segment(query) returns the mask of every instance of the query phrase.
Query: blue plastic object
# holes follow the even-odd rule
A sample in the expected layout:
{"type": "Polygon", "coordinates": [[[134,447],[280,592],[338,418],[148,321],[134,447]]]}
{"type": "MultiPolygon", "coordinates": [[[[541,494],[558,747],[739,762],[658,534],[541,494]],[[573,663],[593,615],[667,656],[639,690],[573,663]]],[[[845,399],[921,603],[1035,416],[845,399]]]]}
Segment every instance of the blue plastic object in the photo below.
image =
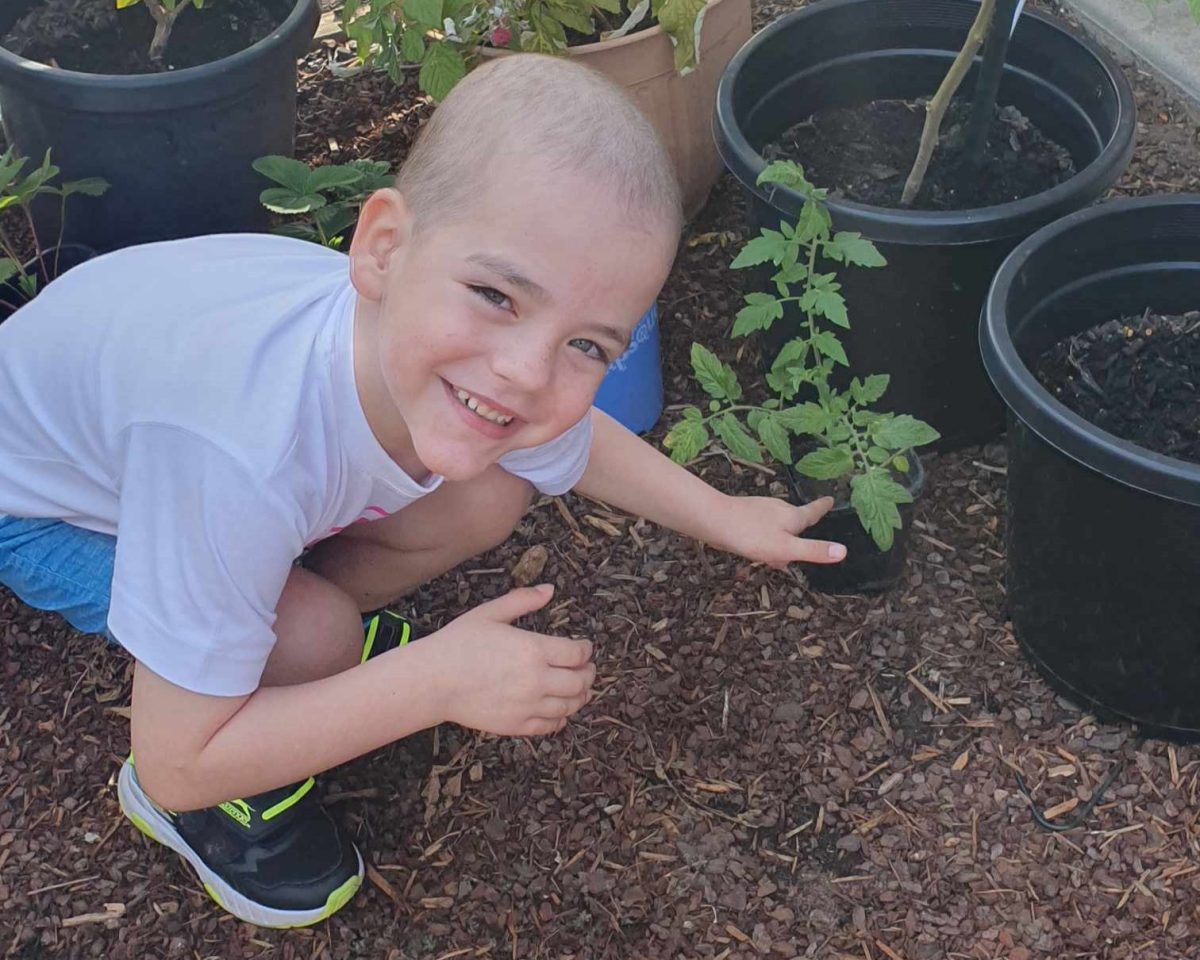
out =
{"type": "Polygon", "coordinates": [[[612,363],[595,397],[595,405],[635,433],[645,433],[654,427],[660,417],[663,406],[663,391],[657,310],[654,304],[635,327],[628,350],[612,363]]]}

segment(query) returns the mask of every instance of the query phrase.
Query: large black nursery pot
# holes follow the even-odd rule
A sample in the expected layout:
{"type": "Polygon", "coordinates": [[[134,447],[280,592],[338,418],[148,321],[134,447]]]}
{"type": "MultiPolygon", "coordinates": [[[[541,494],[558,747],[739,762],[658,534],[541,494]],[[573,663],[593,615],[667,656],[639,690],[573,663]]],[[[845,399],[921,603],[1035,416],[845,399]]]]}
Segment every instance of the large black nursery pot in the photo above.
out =
{"type": "MultiPolygon", "coordinates": [[[[807,564],[804,569],[809,586],[821,593],[841,595],[882,593],[895,585],[903,575],[908,549],[914,503],[899,505],[902,527],[894,532],[893,544],[888,551],[881,551],[869,533],[864,528],[854,508],[847,503],[837,505],[819,521],[803,533],[804,537],[841,543],[847,548],[846,558],[837,564],[807,564]]],[[[915,451],[908,451],[906,455],[911,465],[908,476],[898,480],[916,501],[924,489],[925,475],[923,464],[915,451]]],[[[826,491],[813,487],[811,481],[788,470],[793,502],[802,505],[824,495],[826,491]]]]}
{"type": "Polygon", "coordinates": [[[1008,598],[1015,635],[1039,671],[1063,693],[1095,711],[1136,721],[1148,733],[1190,740],[1200,736],[1200,465],[1153,453],[1102,430],[1067,409],[1030,372],[1038,357],[1056,342],[1106,320],[1153,311],[1173,315],[1200,308],[1200,196],[1179,195],[1112,202],[1082,211],[1043,229],[1019,246],[1002,266],[989,293],[980,330],[983,361],[1009,409],[1007,499],[1008,598]]]}
{"type": "MultiPolygon", "coordinates": [[[[104,75],[57,69],[18,56],[0,47],[0,107],[5,135],[19,153],[39,161],[48,147],[65,180],[99,176],[112,185],[103,196],[69,206],[64,239],[105,251],[137,243],[210,233],[264,230],[270,225],[258,197],[265,184],[250,166],[260,155],[293,153],[295,135],[297,58],[308,49],[319,19],[318,0],[268,0],[289,12],[276,31],[243,51],[203,65],[156,74],[104,75]]],[[[58,236],[58,206],[49,202],[34,207],[37,232],[45,244],[58,236]]],[[[38,0],[0,0],[1,37],[38,0]]],[[[187,15],[204,16],[206,9],[187,15]]]]}
{"type": "MultiPolygon", "coordinates": [[[[883,269],[842,271],[852,328],[843,338],[855,372],[891,374],[888,407],[926,420],[943,435],[934,449],[947,450],[994,438],[1003,428],[1003,411],[979,360],[975,333],[988,285],[1005,256],[1032,231],[1097,199],[1119,178],[1132,154],[1136,110],[1130,86],[1118,67],[1096,44],[1035,13],[1024,13],[1015,28],[998,102],[1014,105],[1070,152],[1079,174],[1053,188],[1020,201],[961,211],[924,211],[878,207],[831,198],[829,206],[835,229],[858,231],[876,243],[889,263],[883,269]]],[[[765,162],[760,149],[815,112],[882,99],[930,96],[943,79],[979,8],[973,0],[825,0],[779,19],[752,38],[730,62],[719,87],[713,129],[723,161],[746,190],[752,227],[778,229],[781,218],[793,222],[803,203],[798,193],[775,185],[755,186],[765,162]]],[[[792,335],[799,316],[789,313],[771,329],[779,341],[792,335]]],[[[974,69],[960,90],[973,90],[974,69]]]]}

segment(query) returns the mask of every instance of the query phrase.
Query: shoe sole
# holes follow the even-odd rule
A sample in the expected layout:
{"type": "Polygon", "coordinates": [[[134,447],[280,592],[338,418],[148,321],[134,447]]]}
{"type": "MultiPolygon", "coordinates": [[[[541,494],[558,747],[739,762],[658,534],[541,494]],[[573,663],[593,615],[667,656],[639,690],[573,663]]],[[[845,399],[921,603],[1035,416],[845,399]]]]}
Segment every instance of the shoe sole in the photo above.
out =
{"type": "Polygon", "coordinates": [[[132,767],[127,761],[121,768],[118,779],[118,798],[123,813],[140,831],[151,839],[170,848],[186,860],[197,874],[209,896],[223,909],[241,920],[263,927],[285,929],[312,925],[327,919],[349,902],[361,886],[365,874],[361,854],[355,847],[358,864],[357,876],[350,878],[331,893],[322,907],[307,911],[285,910],[266,906],[252,901],[227,884],[204,863],[165,817],[145,799],[140,787],[132,783],[134,775],[132,767]]]}

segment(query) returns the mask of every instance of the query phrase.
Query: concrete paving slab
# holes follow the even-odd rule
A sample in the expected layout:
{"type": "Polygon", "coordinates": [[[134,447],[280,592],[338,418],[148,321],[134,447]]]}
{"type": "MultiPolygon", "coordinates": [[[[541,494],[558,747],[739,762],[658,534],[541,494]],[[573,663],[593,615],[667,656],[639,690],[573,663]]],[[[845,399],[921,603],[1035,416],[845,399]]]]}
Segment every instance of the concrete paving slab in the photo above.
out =
{"type": "Polygon", "coordinates": [[[1193,16],[1187,0],[1061,0],[1062,4],[1075,13],[1104,42],[1121,55],[1130,56],[1142,63],[1148,70],[1179,89],[1200,109],[1200,25],[1193,16]]]}

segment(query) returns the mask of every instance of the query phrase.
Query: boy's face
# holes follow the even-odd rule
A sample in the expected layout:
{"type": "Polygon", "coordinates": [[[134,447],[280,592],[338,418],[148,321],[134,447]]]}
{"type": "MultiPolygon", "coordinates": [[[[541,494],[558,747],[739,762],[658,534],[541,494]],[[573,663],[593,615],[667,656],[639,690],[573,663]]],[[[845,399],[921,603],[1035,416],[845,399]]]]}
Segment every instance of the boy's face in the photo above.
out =
{"type": "Polygon", "coordinates": [[[390,454],[414,476],[426,470],[459,481],[475,476],[509,451],[539,445],[561,434],[586,413],[609,364],[625,350],[632,331],[665,282],[678,240],[669,226],[634,223],[611,192],[573,173],[544,173],[528,162],[496,162],[489,172],[496,187],[485,192],[471,212],[444,226],[426,226],[414,238],[403,202],[393,190],[373,199],[360,223],[351,253],[385,265],[363,282],[359,263],[354,268],[355,283],[369,315],[365,341],[356,331],[356,370],[368,420],[390,454]]]}

